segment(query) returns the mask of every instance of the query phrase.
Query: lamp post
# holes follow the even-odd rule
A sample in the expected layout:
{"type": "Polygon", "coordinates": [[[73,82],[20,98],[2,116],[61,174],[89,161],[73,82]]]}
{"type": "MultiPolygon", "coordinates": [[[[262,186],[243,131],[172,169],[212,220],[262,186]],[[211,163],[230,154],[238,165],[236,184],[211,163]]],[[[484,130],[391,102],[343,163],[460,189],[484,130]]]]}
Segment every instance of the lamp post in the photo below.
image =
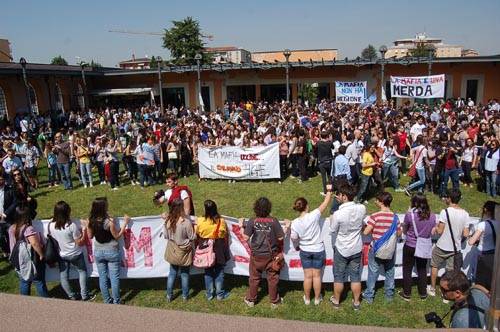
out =
{"type": "Polygon", "coordinates": [[[162,71],[161,73],[162,67],[162,58],[159,56],[157,56],[156,59],[158,70],[158,83],[159,87],[160,105],[160,111],[163,112],[164,108],[163,102],[162,85],[162,71]]]}
{"type": "Polygon", "coordinates": [[[26,68],[27,62],[25,58],[23,57],[21,57],[19,61],[19,64],[20,62],[22,68],[23,80],[25,87],[25,91],[27,100],[27,104],[30,115],[32,112],[31,105],[31,101],[28,83],[27,78],[26,68]]]}
{"type": "Polygon", "coordinates": [[[289,58],[291,54],[291,52],[289,49],[285,49],[283,53],[284,57],[285,55],[286,65],[286,100],[288,104],[290,101],[290,90],[289,71],[289,58]]]}
{"type": "Polygon", "coordinates": [[[381,66],[381,75],[380,79],[381,91],[381,100],[385,99],[384,88],[384,80],[385,60],[385,53],[387,52],[387,48],[385,45],[381,45],[383,46],[380,46],[379,51],[381,54],[381,58],[380,62],[381,66]]]}
{"type": "Polygon", "coordinates": [[[200,65],[200,62],[202,58],[202,55],[199,53],[197,53],[194,58],[196,60],[197,68],[197,76],[198,94],[198,103],[201,107],[202,102],[201,85],[200,65]]]}
{"type": "Polygon", "coordinates": [[[87,92],[87,87],[85,73],[85,68],[88,64],[84,61],[80,62],[80,63],[83,86],[84,92],[83,90],[84,96],[83,95],[84,101],[84,110],[88,109],[87,108],[88,99],[87,92]]]}
{"type": "Polygon", "coordinates": [[[436,48],[432,45],[430,45],[427,47],[428,55],[428,76],[431,76],[432,74],[432,65],[435,49],[436,48]]]}

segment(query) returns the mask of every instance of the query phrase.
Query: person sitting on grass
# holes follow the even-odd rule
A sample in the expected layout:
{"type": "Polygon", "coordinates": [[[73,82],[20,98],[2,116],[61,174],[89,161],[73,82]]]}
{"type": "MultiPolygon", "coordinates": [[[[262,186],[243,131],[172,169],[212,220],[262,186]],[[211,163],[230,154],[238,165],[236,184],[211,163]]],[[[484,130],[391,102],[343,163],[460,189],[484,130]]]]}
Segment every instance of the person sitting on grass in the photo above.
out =
{"type": "MultiPolygon", "coordinates": [[[[326,195],[321,205],[317,208],[310,212],[309,204],[305,198],[301,197],[296,199],[293,208],[296,211],[300,213],[299,217],[293,220],[291,224],[291,239],[296,250],[300,252],[300,257],[304,274],[304,280],[303,284],[304,290],[304,294],[303,298],[305,305],[310,305],[311,288],[314,288],[315,297],[314,298],[314,304],[319,305],[322,300],[321,294],[322,278],[322,270],[324,266],[326,257],[324,244],[321,234],[321,226],[320,221],[321,215],[327,208],[332,196],[332,185],[326,185],[326,195]]],[[[288,224],[287,219],[284,223],[288,224]]]]}

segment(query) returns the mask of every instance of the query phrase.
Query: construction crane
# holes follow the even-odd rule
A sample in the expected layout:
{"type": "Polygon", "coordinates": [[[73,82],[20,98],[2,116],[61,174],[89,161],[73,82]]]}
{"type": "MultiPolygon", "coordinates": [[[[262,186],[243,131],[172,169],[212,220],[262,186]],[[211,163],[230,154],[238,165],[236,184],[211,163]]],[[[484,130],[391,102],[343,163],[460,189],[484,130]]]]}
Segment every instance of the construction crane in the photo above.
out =
{"type": "MultiPolygon", "coordinates": [[[[162,36],[165,34],[161,32],[149,32],[135,31],[120,29],[110,29],[112,30],[108,30],[108,32],[117,33],[129,34],[138,35],[155,35],[162,36]]],[[[207,39],[211,41],[213,40],[213,35],[207,34],[209,35],[201,34],[201,37],[207,39]]]]}

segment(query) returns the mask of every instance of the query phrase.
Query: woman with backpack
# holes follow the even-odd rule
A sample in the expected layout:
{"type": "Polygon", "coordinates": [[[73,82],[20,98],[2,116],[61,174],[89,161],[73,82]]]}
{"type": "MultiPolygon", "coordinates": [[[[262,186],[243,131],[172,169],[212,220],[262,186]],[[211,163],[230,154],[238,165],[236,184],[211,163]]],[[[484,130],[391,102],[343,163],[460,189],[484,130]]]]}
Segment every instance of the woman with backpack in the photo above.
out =
{"type": "Polygon", "coordinates": [[[406,241],[403,248],[403,290],[398,293],[403,300],[410,301],[411,296],[412,278],[412,272],[415,264],[418,278],[418,292],[421,299],[427,298],[427,267],[428,261],[431,257],[432,246],[431,237],[432,228],[436,225],[436,216],[431,211],[425,195],[421,193],[417,193],[412,197],[410,210],[406,214],[404,218],[403,228],[403,232],[406,236],[406,241]]]}
{"type": "Polygon", "coordinates": [[[29,206],[24,204],[17,207],[15,213],[14,224],[8,229],[11,255],[10,259],[13,264],[19,277],[20,285],[20,294],[29,296],[31,291],[31,285],[34,284],[40,297],[49,297],[45,279],[45,265],[43,261],[44,255],[42,238],[41,234],[34,229],[32,225],[32,212],[29,206]],[[22,257],[26,258],[30,256],[30,260],[23,260],[22,257]]]}
{"type": "Polygon", "coordinates": [[[189,273],[192,262],[193,247],[193,243],[196,238],[196,234],[194,230],[189,216],[185,214],[183,200],[179,199],[175,199],[169,206],[169,211],[168,215],[164,214],[163,217],[165,220],[165,236],[168,241],[167,248],[165,255],[166,260],[170,263],[170,269],[167,281],[166,298],[169,303],[173,298],[173,288],[177,274],[181,277],[182,297],[184,301],[187,301],[189,294],[189,273]]]}
{"type": "Polygon", "coordinates": [[[244,219],[239,219],[240,227],[244,228],[243,238],[248,241],[251,250],[251,254],[249,266],[249,289],[244,299],[245,304],[249,307],[253,307],[257,298],[257,293],[263,271],[266,272],[269,296],[272,308],[276,308],[283,301],[278,292],[278,287],[280,271],[284,263],[283,252],[283,242],[285,233],[277,219],[270,216],[272,205],[270,201],[265,197],[260,197],[254,204],[254,208],[255,218],[250,219],[245,223],[244,219]]]}
{"type": "Polygon", "coordinates": [[[82,248],[85,244],[87,231],[85,229],[81,230],[79,226],[71,220],[71,207],[64,201],[60,201],[55,204],[52,221],[48,225],[48,234],[57,242],[59,249],[59,266],[61,286],[70,300],[77,300],[76,295],[69,282],[69,275],[71,266],[75,267],[79,275],[80,292],[82,301],[88,301],[92,299],[88,292],[87,283],[87,271],[82,248]]]}
{"type": "Polygon", "coordinates": [[[120,266],[121,260],[118,241],[123,235],[130,220],[126,214],[124,217],[124,224],[120,227],[115,219],[108,215],[108,202],[106,197],[99,197],[93,201],[90,214],[88,221],[82,221],[83,225],[87,227],[87,232],[89,239],[94,238],[94,256],[96,261],[99,277],[99,286],[105,303],[121,304],[120,293],[120,266]],[[110,296],[108,286],[108,277],[110,281],[112,292],[112,297],[110,296]]]}
{"type": "Polygon", "coordinates": [[[222,300],[228,297],[229,293],[224,290],[224,267],[230,256],[228,249],[227,238],[227,227],[225,221],[218,212],[216,202],[207,199],[204,203],[205,213],[203,217],[197,217],[196,234],[198,237],[198,244],[196,252],[194,265],[198,268],[197,261],[197,253],[208,249],[211,250],[207,259],[205,254],[200,258],[201,266],[205,271],[204,277],[205,283],[207,300],[212,300],[214,296],[214,283],[215,285],[215,293],[217,300],[222,300]]]}

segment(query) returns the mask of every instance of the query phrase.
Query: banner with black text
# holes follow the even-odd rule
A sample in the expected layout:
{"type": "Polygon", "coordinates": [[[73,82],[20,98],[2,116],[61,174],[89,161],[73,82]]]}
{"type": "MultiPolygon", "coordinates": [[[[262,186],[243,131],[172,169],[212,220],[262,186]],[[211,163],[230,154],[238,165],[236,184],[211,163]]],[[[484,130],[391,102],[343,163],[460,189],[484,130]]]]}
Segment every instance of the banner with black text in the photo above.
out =
{"type": "Polygon", "coordinates": [[[445,91],[445,74],[440,75],[425,76],[413,77],[409,77],[391,76],[391,97],[408,98],[430,99],[431,98],[443,98],[445,91]]]}

